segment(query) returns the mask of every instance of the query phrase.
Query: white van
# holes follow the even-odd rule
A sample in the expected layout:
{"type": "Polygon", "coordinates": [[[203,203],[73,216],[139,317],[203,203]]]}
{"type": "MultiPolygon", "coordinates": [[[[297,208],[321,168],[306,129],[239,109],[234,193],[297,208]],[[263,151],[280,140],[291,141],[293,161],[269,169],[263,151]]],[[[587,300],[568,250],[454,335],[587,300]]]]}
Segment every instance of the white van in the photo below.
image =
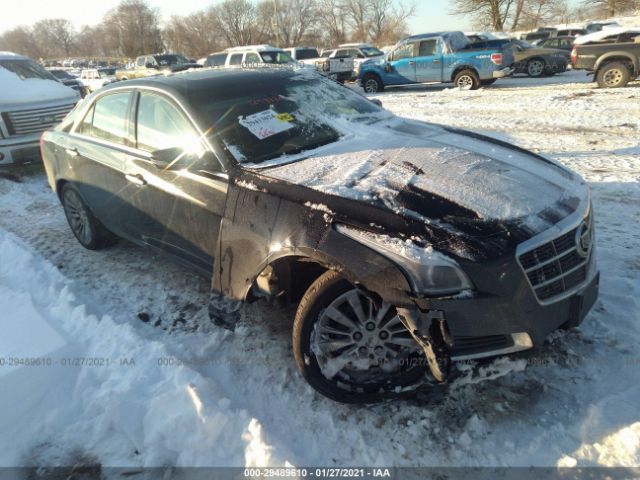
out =
{"type": "Polygon", "coordinates": [[[64,85],[37,63],[27,57],[8,52],[0,52],[0,165],[19,163],[27,163],[40,160],[39,142],[42,132],[52,127],[64,118],[80,99],[80,93],[64,85]]]}

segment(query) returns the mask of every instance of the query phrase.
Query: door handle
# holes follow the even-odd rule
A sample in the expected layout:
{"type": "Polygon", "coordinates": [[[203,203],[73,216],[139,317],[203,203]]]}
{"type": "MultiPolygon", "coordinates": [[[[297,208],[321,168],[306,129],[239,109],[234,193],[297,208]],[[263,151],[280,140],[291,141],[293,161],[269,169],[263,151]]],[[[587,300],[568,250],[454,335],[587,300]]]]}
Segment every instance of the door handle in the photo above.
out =
{"type": "Polygon", "coordinates": [[[409,61],[408,64],[411,65],[415,65],[416,62],[414,61],[409,61]]]}
{"type": "Polygon", "coordinates": [[[436,59],[434,59],[433,63],[435,64],[439,64],[440,62],[440,60],[436,59]]]}
{"type": "Polygon", "coordinates": [[[126,174],[125,177],[129,182],[134,184],[138,186],[143,186],[147,184],[147,183],[143,176],[139,174],[126,174]]]}
{"type": "Polygon", "coordinates": [[[70,156],[75,157],[79,156],[79,152],[78,152],[77,148],[66,148],[66,153],[70,156]]]}

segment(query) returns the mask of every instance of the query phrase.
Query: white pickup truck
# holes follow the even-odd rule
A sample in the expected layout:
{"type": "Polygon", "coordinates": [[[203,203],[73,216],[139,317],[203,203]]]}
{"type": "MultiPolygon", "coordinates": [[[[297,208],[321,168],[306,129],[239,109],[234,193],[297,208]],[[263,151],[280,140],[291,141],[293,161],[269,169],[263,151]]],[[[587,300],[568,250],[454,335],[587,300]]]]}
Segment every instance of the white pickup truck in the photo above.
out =
{"type": "Polygon", "coordinates": [[[354,57],[348,55],[344,55],[337,50],[324,50],[319,59],[316,60],[316,67],[320,72],[337,81],[343,83],[352,79],[354,75],[354,57]]]}
{"type": "Polygon", "coordinates": [[[80,78],[81,82],[87,87],[90,92],[97,90],[111,83],[116,81],[115,72],[107,69],[85,69],[81,71],[80,78]]]}

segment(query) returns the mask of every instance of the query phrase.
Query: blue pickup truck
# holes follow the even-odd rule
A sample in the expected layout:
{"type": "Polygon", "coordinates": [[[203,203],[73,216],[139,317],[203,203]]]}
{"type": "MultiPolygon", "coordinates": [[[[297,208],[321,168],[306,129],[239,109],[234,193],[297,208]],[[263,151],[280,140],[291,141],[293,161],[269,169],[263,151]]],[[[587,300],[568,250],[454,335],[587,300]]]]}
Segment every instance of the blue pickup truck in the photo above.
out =
{"type": "Polygon", "coordinates": [[[514,55],[511,43],[507,40],[490,40],[472,43],[461,31],[421,34],[402,39],[382,60],[365,62],[360,67],[358,82],[368,94],[383,91],[386,86],[395,86],[422,83],[444,83],[453,82],[456,86],[469,89],[476,89],[494,83],[497,79],[510,75],[513,71],[514,55]]]}

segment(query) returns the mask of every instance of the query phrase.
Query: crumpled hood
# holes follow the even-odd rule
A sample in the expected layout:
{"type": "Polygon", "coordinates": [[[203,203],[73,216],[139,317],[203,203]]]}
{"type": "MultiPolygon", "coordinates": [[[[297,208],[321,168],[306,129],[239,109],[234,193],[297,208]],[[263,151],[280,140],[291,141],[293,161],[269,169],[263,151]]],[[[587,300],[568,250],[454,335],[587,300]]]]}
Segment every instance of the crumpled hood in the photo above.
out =
{"type": "Polygon", "coordinates": [[[403,217],[426,222],[443,221],[448,223],[467,222],[516,223],[532,234],[546,229],[576,209],[581,200],[588,196],[588,187],[579,177],[555,163],[500,141],[422,123],[402,120],[384,128],[370,128],[366,137],[354,136],[338,142],[308,158],[262,170],[268,177],[300,185],[335,196],[364,202],[390,210],[403,217]]]}

